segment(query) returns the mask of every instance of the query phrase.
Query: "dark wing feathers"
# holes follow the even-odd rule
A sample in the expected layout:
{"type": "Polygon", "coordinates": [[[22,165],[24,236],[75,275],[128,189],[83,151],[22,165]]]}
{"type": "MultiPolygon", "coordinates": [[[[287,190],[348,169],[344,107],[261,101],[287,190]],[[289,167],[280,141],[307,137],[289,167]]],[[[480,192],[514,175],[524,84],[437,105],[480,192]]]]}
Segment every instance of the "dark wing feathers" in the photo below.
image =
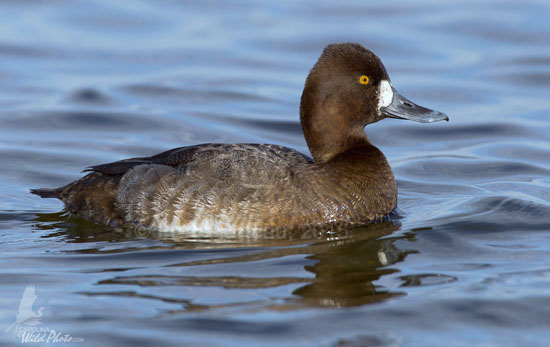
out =
{"type": "Polygon", "coordinates": [[[299,161],[304,161],[311,162],[310,158],[292,149],[286,147],[274,145],[252,144],[202,144],[198,145],[175,148],[150,157],[142,157],[127,159],[110,163],[87,167],[83,172],[91,171],[100,173],[111,176],[124,174],[129,170],[138,165],[151,164],[165,165],[173,167],[181,167],[196,159],[195,154],[200,151],[203,156],[203,159],[212,158],[211,155],[216,155],[216,153],[225,153],[239,149],[257,150],[261,152],[268,153],[274,157],[292,162],[299,161]]]}
{"type": "Polygon", "coordinates": [[[141,160],[137,158],[135,159],[129,159],[110,163],[97,165],[88,167],[81,172],[99,172],[105,175],[111,176],[123,174],[132,168],[139,165],[147,164],[151,164],[151,162],[146,160],[141,160]]]}
{"type": "Polygon", "coordinates": [[[188,147],[181,147],[169,150],[153,156],[151,157],[142,157],[126,159],[114,162],[86,167],[87,168],[81,172],[99,172],[103,174],[111,176],[116,175],[121,175],[136,166],[147,164],[156,164],[172,166],[180,165],[184,161],[183,159],[188,158],[190,154],[188,150],[195,146],[190,146],[188,147]]]}

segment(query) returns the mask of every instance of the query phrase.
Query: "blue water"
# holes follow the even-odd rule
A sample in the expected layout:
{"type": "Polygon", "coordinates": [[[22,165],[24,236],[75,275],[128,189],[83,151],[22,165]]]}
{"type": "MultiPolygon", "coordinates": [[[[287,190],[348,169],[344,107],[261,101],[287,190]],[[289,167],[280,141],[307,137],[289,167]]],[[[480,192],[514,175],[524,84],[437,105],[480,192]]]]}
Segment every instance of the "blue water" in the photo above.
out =
{"type": "Polygon", "coordinates": [[[26,286],[35,284],[34,313],[43,306],[40,329],[66,333],[83,342],[58,344],[81,346],[280,345],[299,346],[465,346],[548,346],[550,339],[550,7],[549,1],[387,1],[383,3],[344,1],[241,1],[86,1],[0,1],[0,289],[0,345],[20,346],[21,338],[6,330],[15,322],[26,286]],[[451,122],[425,125],[389,119],[367,127],[368,137],[385,153],[398,179],[400,219],[393,223],[380,224],[332,237],[323,234],[266,236],[172,235],[107,229],[64,214],[61,202],[29,195],[28,188],[61,186],[79,177],[84,166],[151,154],[175,147],[204,142],[274,142],[308,153],[298,121],[299,100],[306,75],[327,43],[360,42],[382,58],[396,88],[416,103],[449,113],[451,122]]]}

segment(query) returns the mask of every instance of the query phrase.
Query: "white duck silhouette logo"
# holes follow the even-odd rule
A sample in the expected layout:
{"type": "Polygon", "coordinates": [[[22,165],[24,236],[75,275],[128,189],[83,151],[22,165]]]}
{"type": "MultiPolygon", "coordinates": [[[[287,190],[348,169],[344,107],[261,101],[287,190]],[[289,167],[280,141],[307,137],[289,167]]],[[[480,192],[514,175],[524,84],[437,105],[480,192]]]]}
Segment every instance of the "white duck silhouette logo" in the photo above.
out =
{"type": "Polygon", "coordinates": [[[26,286],[20,302],[18,316],[17,314],[16,320],[6,331],[8,332],[15,327],[15,333],[18,329],[17,328],[21,325],[34,326],[42,324],[40,320],[44,307],[40,307],[37,312],[33,311],[32,307],[37,297],[35,293],[35,287],[32,283],[26,286]]]}

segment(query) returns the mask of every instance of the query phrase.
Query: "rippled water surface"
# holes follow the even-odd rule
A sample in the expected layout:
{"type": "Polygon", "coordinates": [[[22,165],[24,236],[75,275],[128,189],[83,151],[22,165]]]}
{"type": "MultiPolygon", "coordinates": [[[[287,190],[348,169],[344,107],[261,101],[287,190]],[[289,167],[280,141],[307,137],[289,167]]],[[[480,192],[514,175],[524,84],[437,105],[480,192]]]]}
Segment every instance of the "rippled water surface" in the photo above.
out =
{"type": "Polygon", "coordinates": [[[549,345],[550,333],[550,5],[548,1],[505,1],[267,2],[101,1],[0,1],[0,296],[0,345],[20,345],[21,338],[6,330],[15,322],[23,293],[29,284],[35,284],[34,312],[43,307],[40,327],[83,339],[77,346],[283,345],[361,346],[365,345],[458,346],[549,345]],[[59,186],[79,177],[83,167],[129,157],[150,155],[174,147],[203,142],[275,142],[308,153],[298,121],[299,99],[306,75],[326,43],[349,41],[363,43],[382,58],[397,90],[416,102],[449,113],[451,122],[425,125],[389,119],[367,127],[369,138],[385,153],[398,179],[400,219],[340,234],[232,235],[171,235],[107,229],[64,214],[61,202],[29,195],[28,188],[59,186]]]}

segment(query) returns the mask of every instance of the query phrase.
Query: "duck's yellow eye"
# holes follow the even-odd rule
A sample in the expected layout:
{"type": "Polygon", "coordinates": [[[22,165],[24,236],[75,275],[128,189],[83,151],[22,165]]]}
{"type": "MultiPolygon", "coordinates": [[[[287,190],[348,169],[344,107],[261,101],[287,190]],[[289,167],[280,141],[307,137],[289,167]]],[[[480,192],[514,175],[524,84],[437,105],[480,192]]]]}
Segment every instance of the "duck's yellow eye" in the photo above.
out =
{"type": "Polygon", "coordinates": [[[359,82],[364,85],[368,84],[369,82],[369,77],[365,75],[363,75],[359,78],[359,82]]]}

